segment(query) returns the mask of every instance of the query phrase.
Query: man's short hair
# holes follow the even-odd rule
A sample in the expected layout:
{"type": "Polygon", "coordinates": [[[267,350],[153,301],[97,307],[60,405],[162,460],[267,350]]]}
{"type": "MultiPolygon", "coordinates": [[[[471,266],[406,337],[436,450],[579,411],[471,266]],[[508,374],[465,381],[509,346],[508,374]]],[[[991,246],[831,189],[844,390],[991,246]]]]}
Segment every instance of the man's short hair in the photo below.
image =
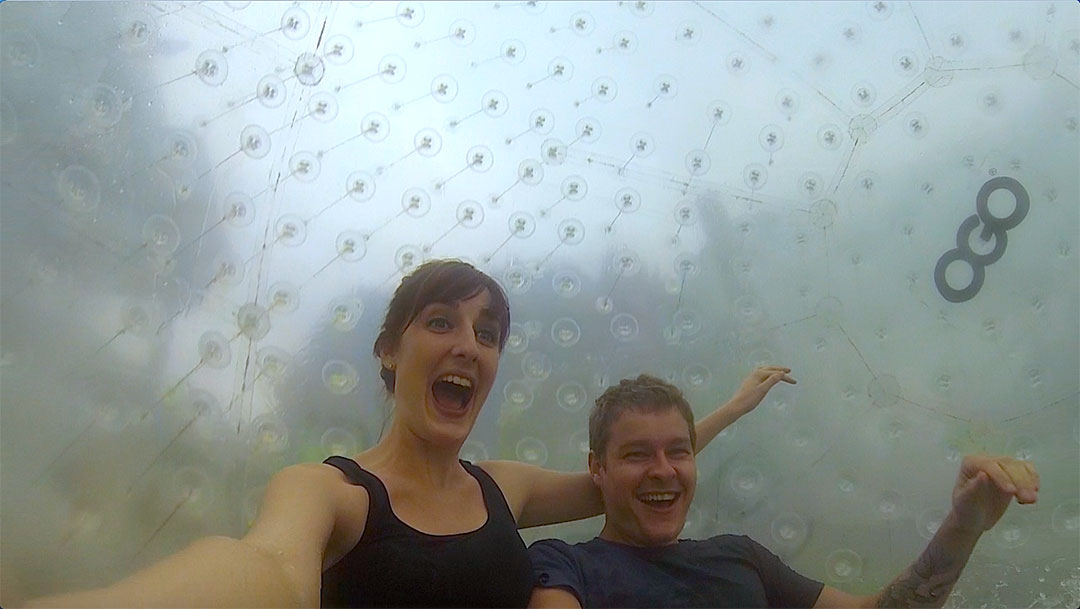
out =
{"type": "Polygon", "coordinates": [[[692,446],[696,449],[696,437],[694,415],[682,392],[675,386],[660,379],[647,374],[642,374],[633,379],[624,379],[606,390],[597,398],[589,418],[589,434],[590,450],[602,461],[610,433],[610,428],[624,411],[655,412],[676,408],[687,422],[692,446]]]}

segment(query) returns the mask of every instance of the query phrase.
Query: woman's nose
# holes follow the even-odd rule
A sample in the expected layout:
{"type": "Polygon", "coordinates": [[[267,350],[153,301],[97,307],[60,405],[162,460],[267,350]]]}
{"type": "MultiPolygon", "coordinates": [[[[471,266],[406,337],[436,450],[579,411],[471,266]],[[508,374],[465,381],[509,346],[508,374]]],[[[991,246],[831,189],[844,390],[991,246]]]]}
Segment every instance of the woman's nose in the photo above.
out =
{"type": "Polygon", "coordinates": [[[452,350],[453,355],[469,358],[474,360],[478,357],[479,349],[475,335],[471,330],[463,330],[456,333],[455,339],[452,350]]]}

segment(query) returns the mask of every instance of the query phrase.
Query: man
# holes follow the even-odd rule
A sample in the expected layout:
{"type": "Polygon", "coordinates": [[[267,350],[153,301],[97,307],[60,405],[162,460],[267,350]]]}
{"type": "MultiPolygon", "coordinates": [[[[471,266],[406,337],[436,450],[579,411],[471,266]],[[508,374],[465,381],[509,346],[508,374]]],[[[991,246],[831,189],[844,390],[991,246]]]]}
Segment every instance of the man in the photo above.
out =
{"type": "Polygon", "coordinates": [[[764,547],[745,536],[722,535],[706,540],[678,540],[696,487],[695,443],[693,413],[677,388],[645,374],[610,388],[597,400],[589,421],[590,442],[589,469],[604,498],[606,522],[598,538],[573,546],[558,540],[540,540],[529,548],[537,578],[530,607],[860,607],[942,607],[981,534],[998,522],[1014,496],[1021,503],[1035,503],[1040,479],[1030,463],[1005,457],[969,456],[964,459],[952,496],[952,509],[920,557],[889,585],[873,596],[855,596],[807,578],[790,569],[764,547]]]}

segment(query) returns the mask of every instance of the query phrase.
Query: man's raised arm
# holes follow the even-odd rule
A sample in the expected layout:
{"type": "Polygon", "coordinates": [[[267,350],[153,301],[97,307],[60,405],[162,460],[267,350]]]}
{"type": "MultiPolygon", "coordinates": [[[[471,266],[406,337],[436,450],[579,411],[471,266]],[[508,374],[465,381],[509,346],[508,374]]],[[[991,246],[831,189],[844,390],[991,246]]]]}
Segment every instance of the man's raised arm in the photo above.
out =
{"type": "Polygon", "coordinates": [[[857,596],[826,586],[814,605],[815,609],[859,607],[942,607],[958,579],[982,533],[994,526],[1005,512],[1014,496],[1020,504],[1036,503],[1039,486],[1039,477],[1033,465],[1027,462],[1007,457],[976,455],[965,457],[952,495],[952,509],[919,558],[881,591],[874,596],[857,596]]]}

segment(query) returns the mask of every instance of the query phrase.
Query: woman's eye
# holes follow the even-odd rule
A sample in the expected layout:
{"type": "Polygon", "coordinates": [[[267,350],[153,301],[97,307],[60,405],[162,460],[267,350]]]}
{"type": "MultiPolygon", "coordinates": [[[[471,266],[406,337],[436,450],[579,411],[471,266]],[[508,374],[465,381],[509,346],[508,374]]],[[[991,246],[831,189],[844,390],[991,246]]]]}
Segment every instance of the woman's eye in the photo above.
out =
{"type": "Polygon", "coordinates": [[[486,344],[492,345],[498,343],[498,338],[497,333],[489,329],[481,329],[476,333],[479,339],[486,344]]]}
{"type": "Polygon", "coordinates": [[[435,329],[446,329],[450,327],[448,322],[445,318],[439,317],[433,317],[428,322],[428,327],[435,329]]]}

